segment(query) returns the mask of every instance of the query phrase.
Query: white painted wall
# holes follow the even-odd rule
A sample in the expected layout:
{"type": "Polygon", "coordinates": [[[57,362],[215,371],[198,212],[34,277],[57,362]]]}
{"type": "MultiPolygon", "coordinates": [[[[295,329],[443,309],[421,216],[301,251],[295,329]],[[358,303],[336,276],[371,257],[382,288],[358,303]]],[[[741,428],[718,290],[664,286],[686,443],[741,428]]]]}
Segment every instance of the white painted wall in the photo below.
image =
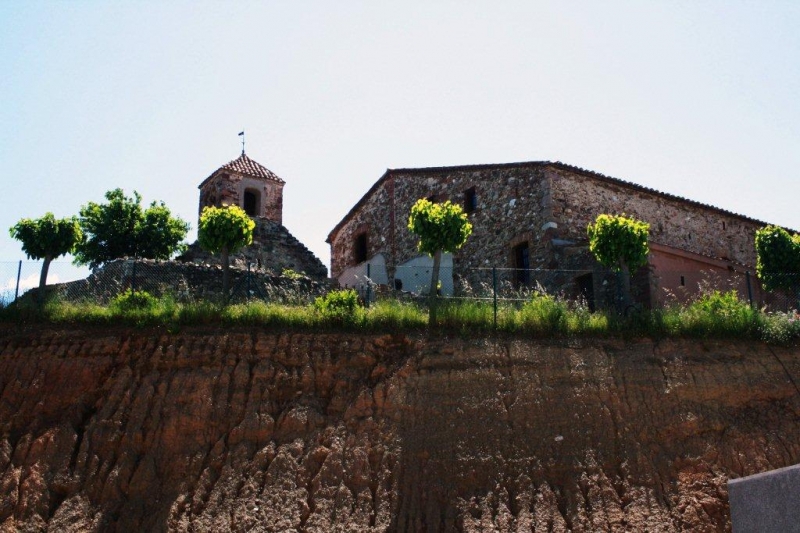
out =
{"type": "MultiPolygon", "coordinates": [[[[402,290],[418,294],[426,294],[430,287],[433,263],[433,258],[427,255],[422,255],[411,259],[398,266],[394,278],[402,281],[402,290]]],[[[441,282],[441,294],[444,296],[452,296],[454,292],[453,287],[453,261],[452,254],[444,253],[442,255],[439,278],[441,282]]]]}

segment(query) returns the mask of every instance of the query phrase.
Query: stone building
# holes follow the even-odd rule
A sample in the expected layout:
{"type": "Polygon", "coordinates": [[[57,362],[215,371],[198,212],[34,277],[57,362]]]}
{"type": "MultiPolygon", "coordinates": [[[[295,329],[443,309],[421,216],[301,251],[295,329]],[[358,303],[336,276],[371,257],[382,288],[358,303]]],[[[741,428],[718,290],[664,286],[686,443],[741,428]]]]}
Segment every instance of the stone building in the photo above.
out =
{"type": "MultiPolygon", "coordinates": [[[[252,244],[231,257],[232,263],[241,267],[251,265],[259,269],[280,274],[285,268],[304,273],[313,279],[322,280],[327,278],[327,268],[311,251],[294,237],[282,224],[283,196],[284,180],[262,165],[247,156],[243,150],[240,157],[221,166],[200,183],[199,213],[207,206],[239,205],[256,223],[252,244]]],[[[219,259],[203,251],[196,242],[179,260],[214,263],[219,259]]]]}
{"type": "Polygon", "coordinates": [[[473,224],[473,233],[463,248],[452,257],[443,257],[442,291],[450,294],[497,276],[514,287],[540,282],[548,289],[574,296],[583,295],[590,304],[610,301],[613,278],[588,252],[586,228],[600,213],[626,214],[650,223],[650,263],[633,277],[638,300],[646,306],[662,304],[672,292],[678,299],[691,297],[703,278],[721,283],[720,288],[737,288],[744,297],[759,290],[753,276],[755,261],[754,232],[766,223],[745,216],[559,162],[526,162],[503,164],[387,170],[329,234],[332,275],[344,285],[357,284],[367,273],[374,282],[417,292],[429,284],[431,259],[416,252],[416,239],[406,228],[412,204],[420,198],[461,203],[473,224]]]}

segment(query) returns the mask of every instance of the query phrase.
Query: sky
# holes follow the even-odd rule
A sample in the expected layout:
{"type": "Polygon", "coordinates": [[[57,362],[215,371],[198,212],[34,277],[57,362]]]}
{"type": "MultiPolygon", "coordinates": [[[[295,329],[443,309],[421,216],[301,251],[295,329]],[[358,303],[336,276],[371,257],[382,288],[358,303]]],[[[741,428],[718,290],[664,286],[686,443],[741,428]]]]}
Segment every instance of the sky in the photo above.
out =
{"type": "Polygon", "coordinates": [[[220,166],[240,155],[240,130],[246,130],[246,153],[284,179],[284,225],[328,265],[327,234],[386,169],[542,160],[559,161],[800,230],[800,1],[752,1],[553,1],[255,2],[151,1],[6,1],[0,3],[0,164],[3,200],[0,212],[0,267],[25,258],[19,243],[8,236],[7,229],[23,217],[76,215],[82,205],[115,188],[140,192],[146,203],[159,199],[192,225],[188,240],[196,240],[198,184],[220,166]]]}

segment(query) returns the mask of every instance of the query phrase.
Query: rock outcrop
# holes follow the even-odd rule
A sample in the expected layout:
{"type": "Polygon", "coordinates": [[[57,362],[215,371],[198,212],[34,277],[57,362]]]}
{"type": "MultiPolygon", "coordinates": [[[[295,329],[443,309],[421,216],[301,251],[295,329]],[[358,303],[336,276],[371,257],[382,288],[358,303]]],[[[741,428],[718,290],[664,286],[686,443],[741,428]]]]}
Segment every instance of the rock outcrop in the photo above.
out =
{"type": "Polygon", "coordinates": [[[579,340],[449,339],[398,335],[278,334],[256,330],[214,331],[190,329],[175,334],[162,331],[37,328],[15,331],[6,326],[0,333],[0,531],[729,531],[726,480],[800,462],[800,350],[740,342],[579,340]]]}

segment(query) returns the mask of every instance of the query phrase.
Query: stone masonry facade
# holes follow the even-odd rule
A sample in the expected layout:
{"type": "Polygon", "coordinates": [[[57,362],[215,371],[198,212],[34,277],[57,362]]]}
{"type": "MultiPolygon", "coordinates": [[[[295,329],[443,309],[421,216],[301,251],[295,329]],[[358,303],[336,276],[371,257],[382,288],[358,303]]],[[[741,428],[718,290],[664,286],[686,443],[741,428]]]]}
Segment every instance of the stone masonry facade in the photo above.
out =
{"type": "Polygon", "coordinates": [[[262,217],[282,224],[283,194],[283,189],[285,182],[271,171],[248,157],[244,152],[240,157],[220,167],[199,185],[200,192],[199,215],[205,206],[239,205],[253,218],[262,217]]]}
{"type": "MultiPolygon", "coordinates": [[[[256,222],[252,244],[231,255],[231,264],[241,268],[250,268],[279,275],[286,268],[320,281],[327,279],[327,268],[312,252],[290,233],[282,223],[283,195],[284,180],[262,165],[250,158],[243,152],[240,157],[220,167],[199,185],[200,192],[199,213],[207,206],[220,206],[238,205],[256,222]]],[[[218,262],[219,258],[201,249],[195,242],[179,260],[201,264],[213,264],[218,262]]]]}
{"type": "MultiPolygon", "coordinates": [[[[314,280],[323,280],[327,278],[327,268],[312,252],[289,232],[284,226],[269,219],[261,218],[255,220],[256,226],[254,230],[253,244],[230,256],[230,263],[237,268],[246,269],[248,265],[257,270],[268,272],[279,275],[286,269],[305,274],[314,280]]],[[[202,264],[214,264],[218,262],[218,257],[202,250],[198,244],[194,242],[180,259],[186,261],[202,264]]]]}
{"type": "Polygon", "coordinates": [[[399,266],[418,256],[415,237],[407,229],[408,215],[413,204],[420,198],[464,204],[473,227],[473,234],[453,258],[453,276],[466,279],[484,276],[491,267],[502,269],[520,268],[520,249],[525,248],[525,268],[552,271],[551,281],[568,292],[590,291],[589,299],[609,299],[609,294],[600,294],[609,276],[589,253],[586,226],[602,213],[626,214],[650,223],[651,256],[649,268],[644,268],[633,279],[641,287],[639,299],[645,306],[663,301],[663,290],[680,289],[687,279],[696,279],[699,271],[710,270],[726,276],[733,271],[743,276],[755,266],[754,233],[766,223],[717,208],[561,163],[545,162],[388,170],[329,234],[332,276],[338,278],[346,271],[380,254],[385,261],[388,280],[394,277],[399,266]],[[575,282],[582,275],[587,276],[582,289],[575,282]],[[675,266],[685,269],[685,273],[664,271],[675,266]]]}

